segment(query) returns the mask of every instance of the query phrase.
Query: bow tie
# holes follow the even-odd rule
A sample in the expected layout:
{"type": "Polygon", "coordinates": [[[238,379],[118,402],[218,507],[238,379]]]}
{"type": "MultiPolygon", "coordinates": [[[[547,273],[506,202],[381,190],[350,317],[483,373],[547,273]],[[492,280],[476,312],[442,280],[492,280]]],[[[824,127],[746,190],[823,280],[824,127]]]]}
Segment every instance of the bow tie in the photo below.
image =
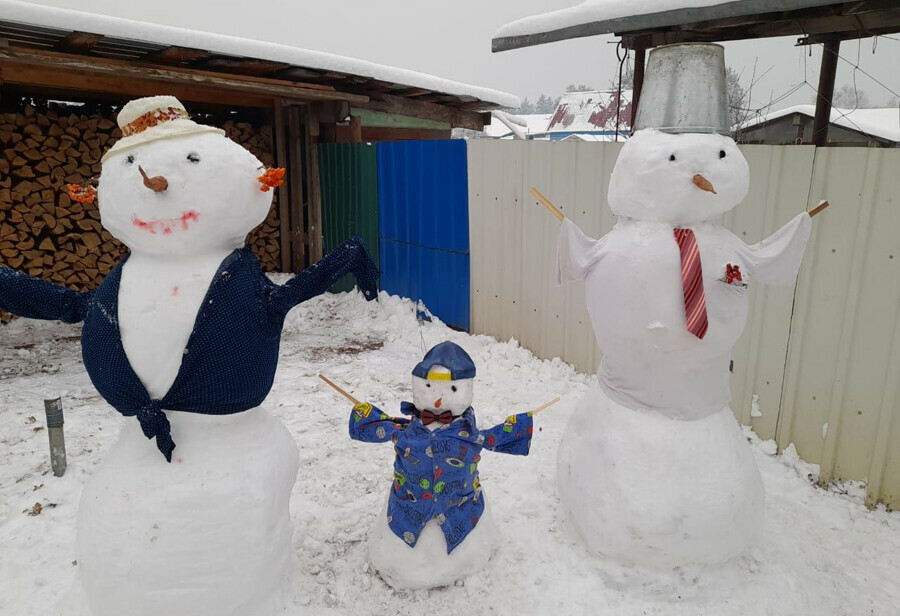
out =
{"type": "Polygon", "coordinates": [[[428,410],[425,410],[420,412],[420,417],[422,424],[426,426],[436,421],[440,422],[442,424],[450,424],[455,418],[451,411],[445,411],[439,414],[436,414],[428,410]]]}

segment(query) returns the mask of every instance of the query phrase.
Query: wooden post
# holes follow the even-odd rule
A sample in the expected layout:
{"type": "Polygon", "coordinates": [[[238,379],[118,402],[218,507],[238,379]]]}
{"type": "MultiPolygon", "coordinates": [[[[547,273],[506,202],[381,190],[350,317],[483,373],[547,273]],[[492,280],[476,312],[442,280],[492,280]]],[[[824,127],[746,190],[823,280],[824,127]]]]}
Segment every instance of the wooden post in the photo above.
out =
{"type": "Polygon", "coordinates": [[[308,219],[307,238],[310,250],[309,255],[311,263],[319,262],[323,255],[323,239],[320,178],[318,160],[318,148],[317,143],[313,141],[312,137],[315,133],[320,133],[320,141],[325,138],[320,131],[326,125],[320,125],[319,118],[314,109],[310,107],[310,112],[307,117],[306,143],[307,151],[307,213],[308,219]]]}
{"type": "Polygon", "coordinates": [[[358,143],[362,142],[362,131],[361,118],[358,116],[351,116],[350,121],[350,143],[358,143]]]}
{"type": "Polygon", "coordinates": [[[55,399],[45,399],[44,402],[50,448],[51,464],[53,474],[58,477],[63,476],[67,468],[66,453],[63,430],[64,422],[63,411],[60,397],[55,399]]]}
{"type": "Polygon", "coordinates": [[[631,108],[631,130],[634,131],[634,127],[637,115],[638,106],[643,84],[646,60],[646,50],[643,48],[633,50],[635,54],[633,80],[633,88],[631,108]]]}
{"type": "Polygon", "coordinates": [[[840,44],[840,39],[833,39],[825,42],[823,46],[823,52],[819,80],[817,101],[813,127],[812,141],[815,146],[823,147],[827,145],[828,131],[829,125],[840,44]]]}
{"type": "MultiPolygon", "coordinates": [[[[292,272],[291,261],[291,219],[290,208],[291,200],[290,191],[302,191],[302,186],[291,186],[290,175],[287,181],[280,186],[277,191],[279,206],[280,232],[280,267],[282,272],[292,272]]],[[[275,99],[273,105],[273,127],[275,139],[275,153],[276,167],[288,167],[288,160],[286,150],[286,142],[287,136],[284,115],[285,117],[284,99],[275,99]]]]}
{"type": "Polygon", "coordinates": [[[291,246],[291,271],[297,273],[307,266],[305,254],[305,226],[303,206],[303,178],[302,151],[305,146],[300,121],[300,108],[296,106],[287,107],[288,131],[288,180],[292,187],[290,194],[291,246]]]}

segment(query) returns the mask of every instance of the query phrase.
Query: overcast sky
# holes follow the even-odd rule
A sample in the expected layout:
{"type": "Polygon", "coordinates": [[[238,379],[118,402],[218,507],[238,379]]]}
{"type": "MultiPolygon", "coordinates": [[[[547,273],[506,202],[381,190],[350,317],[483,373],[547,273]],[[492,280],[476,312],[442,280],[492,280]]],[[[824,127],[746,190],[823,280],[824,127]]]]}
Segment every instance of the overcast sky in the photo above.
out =
{"type": "MultiPolygon", "coordinates": [[[[618,70],[613,37],[592,37],[496,54],[490,52],[491,36],[500,25],[517,18],[577,4],[579,0],[458,0],[438,3],[419,0],[346,0],[342,2],[311,2],[304,0],[256,0],[252,1],[192,0],[43,0],[39,3],[171,25],[264,40],[355,57],[416,70],[534,98],[541,93],[558,94],[570,83],[583,83],[605,89],[618,70]]],[[[797,48],[794,37],[726,44],[726,62],[744,74],[743,85],[748,86],[755,61],[757,76],[766,73],[754,86],[752,106],[761,107],[805,80],[816,87],[822,47],[797,48]]],[[[843,42],[840,55],[852,63],[840,61],[837,84],[852,84],[855,71],[857,85],[874,104],[884,105],[893,94],[851,66],[855,64],[894,91],[900,93],[900,33],[892,39],[881,37],[873,51],[873,40],[843,42]]],[[[773,107],[812,102],[814,91],[805,86],[773,107]]]]}

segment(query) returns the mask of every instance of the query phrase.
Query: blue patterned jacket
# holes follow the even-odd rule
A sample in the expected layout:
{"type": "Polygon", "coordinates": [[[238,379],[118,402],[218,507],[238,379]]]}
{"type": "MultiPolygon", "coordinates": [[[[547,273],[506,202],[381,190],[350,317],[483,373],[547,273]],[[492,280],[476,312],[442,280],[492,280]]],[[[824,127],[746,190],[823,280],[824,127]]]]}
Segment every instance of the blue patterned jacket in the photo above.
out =
{"type": "Polygon", "coordinates": [[[0,266],[0,308],[20,316],[76,323],[83,321],[82,346],[84,365],[95,387],[105,400],[124,416],[136,416],[147,439],[156,437],[156,445],[169,462],[175,445],[170,434],[170,423],[162,409],[207,414],[223,415],[246,411],[261,404],[270,391],[276,370],[283,322],[291,308],[322,293],[345,274],[353,273],[367,299],[376,298],[378,270],[359,238],[355,236],[280,287],[263,274],[258,260],[247,247],[234,251],[220,264],[198,313],[175,381],[162,399],[152,399],[130,365],[122,345],[118,321],[118,300],[122,263],[117,265],[94,292],[80,293],[0,266]]]}
{"type": "Polygon", "coordinates": [[[400,410],[414,418],[393,418],[366,402],[354,407],[349,420],[350,437],[356,440],[377,443],[392,441],[395,449],[394,480],[388,503],[388,523],[394,533],[412,547],[428,521],[437,518],[446,540],[448,554],[460,544],[476,525],[484,509],[484,498],[481,492],[478,469],[482,448],[517,455],[528,455],[533,429],[531,413],[510,416],[504,423],[483,431],[478,429],[472,408],[451,423],[431,431],[417,418],[418,412],[412,404],[404,402],[400,410]]]}

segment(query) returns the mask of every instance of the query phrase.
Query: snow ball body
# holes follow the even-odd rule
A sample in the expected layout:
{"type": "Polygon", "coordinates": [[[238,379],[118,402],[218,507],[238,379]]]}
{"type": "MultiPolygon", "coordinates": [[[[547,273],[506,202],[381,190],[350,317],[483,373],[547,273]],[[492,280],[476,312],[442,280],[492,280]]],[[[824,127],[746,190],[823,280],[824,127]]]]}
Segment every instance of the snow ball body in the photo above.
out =
{"type": "Polygon", "coordinates": [[[570,421],[559,449],[557,471],[561,502],[590,550],[625,562],[656,568],[722,563],[753,544],[762,526],[765,497],[758,469],[728,405],[730,399],[728,366],[731,351],[745,325],[749,300],[745,291],[718,281],[728,263],[744,265],[745,244],[718,223],[718,217],[735,207],[748,192],[749,166],[732,139],[716,134],[669,134],[649,129],[638,132],[624,144],[611,177],[607,201],[620,222],[601,240],[588,239],[567,220],[561,229],[560,272],[579,270],[567,279],[584,279],[586,302],[597,342],[604,355],[595,384],[570,421]],[[709,329],[702,341],[686,329],[679,249],[673,237],[673,227],[692,227],[701,256],[709,329]]]}
{"type": "MultiPolygon", "coordinates": [[[[394,588],[411,590],[432,588],[451,584],[483,569],[490,559],[496,539],[496,532],[489,504],[486,499],[484,511],[477,524],[464,541],[448,555],[446,539],[436,518],[429,520],[419,536],[415,546],[411,547],[390,529],[387,519],[387,502],[383,508],[370,535],[368,547],[370,562],[386,582],[394,588]]],[[[431,411],[436,414],[449,410],[455,417],[459,417],[472,405],[474,379],[445,380],[428,380],[412,376],[413,403],[417,409],[431,411]]],[[[436,366],[431,371],[446,374],[451,373],[447,368],[436,366]]],[[[426,426],[433,431],[442,424],[435,422],[426,426]]]]}
{"type": "Polygon", "coordinates": [[[729,408],[694,421],[674,420],[656,412],[630,409],[612,401],[596,383],[578,406],[564,434],[558,453],[557,482],[561,500],[575,528],[590,551],[626,563],[656,570],[668,570],[687,565],[717,565],[743,552],[757,540],[763,523],[765,490],[751,451],[729,408]]]}
{"type": "MultiPolygon", "coordinates": [[[[219,416],[167,411],[177,448],[169,465],[133,419],[125,421],[118,441],[85,488],[80,505],[76,552],[85,596],[94,616],[233,616],[268,616],[285,604],[291,566],[289,499],[299,465],[297,448],[287,429],[262,407],[241,413],[219,416]]],[[[122,270],[117,319],[124,349],[130,364],[153,399],[162,398],[175,380],[198,311],[219,265],[267,215],[273,193],[260,191],[261,162],[239,145],[214,131],[149,141],[106,155],[99,183],[98,198],[103,225],[132,251],[122,270]],[[150,177],[165,177],[167,188],[158,192],[145,185],[139,167],[150,177]]]]}

